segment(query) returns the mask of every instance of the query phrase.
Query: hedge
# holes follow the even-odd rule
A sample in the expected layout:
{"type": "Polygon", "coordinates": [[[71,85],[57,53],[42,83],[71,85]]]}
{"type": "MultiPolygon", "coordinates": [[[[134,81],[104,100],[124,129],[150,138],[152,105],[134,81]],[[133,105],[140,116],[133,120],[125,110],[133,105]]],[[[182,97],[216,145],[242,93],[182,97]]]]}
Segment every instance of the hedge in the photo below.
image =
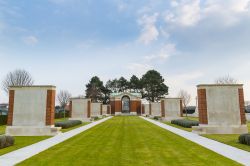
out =
{"type": "Polygon", "coordinates": [[[153,119],[156,120],[161,120],[162,117],[160,116],[154,116],[153,119]]]}
{"type": "Polygon", "coordinates": [[[91,119],[93,121],[95,121],[99,119],[99,117],[97,116],[92,116],[91,119]]]}
{"type": "Polygon", "coordinates": [[[14,137],[7,135],[0,135],[0,149],[8,147],[14,145],[15,140],[14,137]]]}
{"type": "Polygon", "coordinates": [[[242,144],[250,145],[250,134],[243,134],[239,136],[239,142],[242,144]]]}
{"type": "Polygon", "coordinates": [[[187,128],[192,128],[192,126],[198,126],[199,124],[199,122],[197,121],[195,121],[187,119],[178,119],[176,120],[172,120],[171,123],[174,124],[187,128]]]}
{"type": "Polygon", "coordinates": [[[0,115],[0,125],[6,125],[7,123],[7,115],[0,115]]]}
{"type": "Polygon", "coordinates": [[[66,120],[68,121],[56,122],[55,123],[55,127],[62,127],[62,129],[64,129],[72,127],[83,123],[79,120],[66,120]]]}

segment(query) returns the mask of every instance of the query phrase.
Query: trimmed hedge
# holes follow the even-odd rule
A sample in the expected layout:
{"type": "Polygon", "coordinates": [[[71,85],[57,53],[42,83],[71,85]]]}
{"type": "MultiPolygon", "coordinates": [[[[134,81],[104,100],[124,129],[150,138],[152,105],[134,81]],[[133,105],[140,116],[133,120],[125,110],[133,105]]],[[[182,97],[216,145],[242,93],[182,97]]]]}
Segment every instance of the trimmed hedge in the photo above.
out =
{"type": "Polygon", "coordinates": [[[198,126],[199,124],[199,122],[197,121],[186,119],[175,119],[177,120],[172,120],[171,123],[174,124],[187,128],[192,128],[192,126],[198,126]]]}
{"type": "Polygon", "coordinates": [[[239,142],[242,144],[250,145],[250,134],[243,134],[239,136],[239,142]]]}
{"type": "Polygon", "coordinates": [[[0,125],[6,125],[7,123],[7,115],[0,115],[0,125]]]}
{"type": "Polygon", "coordinates": [[[97,116],[92,116],[91,119],[93,121],[95,121],[99,119],[99,117],[97,116]]]}
{"type": "Polygon", "coordinates": [[[55,123],[55,127],[62,127],[62,129],[64,129],[72,127],[83,123],[79,120],[66,120],[68,121],[56,122],[55,123]]]}
{"type": "Polygon", "coordinates": [[[14,145],[15,140],[14,137],[7,135],[0,135],[0,149],[8,147],[14,145]]]}
{"type": "Polygon", "coordinates": [[[156,120],[161,120],[163,118],[160,116],[154,116],[153,119],[156,120]]]}

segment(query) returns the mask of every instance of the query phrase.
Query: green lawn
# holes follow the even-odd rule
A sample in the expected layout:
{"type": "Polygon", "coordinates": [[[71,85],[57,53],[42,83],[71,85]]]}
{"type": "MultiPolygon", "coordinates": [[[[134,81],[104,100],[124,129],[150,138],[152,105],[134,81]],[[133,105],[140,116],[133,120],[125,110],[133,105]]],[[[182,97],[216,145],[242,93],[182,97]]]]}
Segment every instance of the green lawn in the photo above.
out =
{"type": "Polygon", "coordinates": [[[240,149],[245,150],[250,152],[250,146],[248,145],[240,144],[238,141],[238,139],[239,135],[237,134],[221,134],[223,135],[215,134],[205,134],[207,135],[202,135],[202,136],[215,140],[219,142],[221,142],[240,149]]]}
{"type": "Polygon", "coordinates": [[[177,165],[239,165],[239,164],[202,147],[194,143],[154,125],[136,116],[118,116],[120,117],[115,117],[101,124],[47,150],[19,164],[20,165],[43,165],[82,165],[95,166],[99,165],[112,166],[134,166],[143,166],[147,165],[154,166],[177,165]]]}
{"type": "Polygon", "coordinates": [[[83,123],[76,126],[64,129],[59,130],[64,133],[65,132],[75,129],[79,127],[81,127],[85,125],[91,123],[89,122],[83,122],[83,123]]]}
{"type": "MultiPolygon", "coordinates": [[[[240,144],[238,141],[238,137],[241,135],[237,134],[203,134],[205,135],[201,135],[207,138],[212,139],[225,144],[235,147],[240,149],[245,150],[250,152],[250,146],[248,145],[240,144]]],[[[163,122],[171,126],[187,131],[191,132],[193,130],[190,128],[184,128],[184,127],[173,124],[172,124],[169,122],[163,122]]],[[[250,122],[248,122],[248,129],[250,132],[250,122]]],[[[192,120],[194,120],[193,118],[192,120]]],[[[190,120],[190,117],[189,118],[190,120]]]]}
{"type": "Polygon", "coordinates": [[[60,119],[55,119],[55,122],[59,122],[68,120],[70,118],[58,118],[60,119]]]}
{"type": "Polygon", "coordinates": [[[2,155],[10,152],[21,148],[38,142],[48,138],[50,138],[50,136],[17,136],[13,137],[15,138],[15,144],[12,146],[6,148],[0,149],[0,155],[2,155]]]}
{"type": "MultiPolygon", "coordinates": [[[[245,150],[250,152],[250,146],[248,145],[240,144],[238,141],[238,137],[241,135],[237,134],[221,134],[223,135],[215,134],[207,134],[205,135],[201,135],[203,136],[217,141],[220,142],[233,146],[240,149],[245,150]]],[[[248,122],[248,130],[250,133],[250,122],[248,122]]]]}
{"type": "Polygon", "coordinates": [[[170,126],[181,129],[187,131],[191,132],[192,130],[192,128],[185,128],[181,126],[174,124],[173,124],[170,122],[162,122],[170,126]]]}

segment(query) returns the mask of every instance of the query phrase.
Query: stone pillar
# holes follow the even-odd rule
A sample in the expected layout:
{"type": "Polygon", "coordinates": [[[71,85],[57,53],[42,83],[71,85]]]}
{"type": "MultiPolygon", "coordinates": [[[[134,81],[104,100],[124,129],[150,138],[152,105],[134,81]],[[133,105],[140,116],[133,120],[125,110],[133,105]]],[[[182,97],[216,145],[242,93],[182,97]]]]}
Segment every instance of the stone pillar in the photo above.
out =
{"type": "Polygon", "coordinates": [[[145,113],[145,105],[143,103],[141,106],[142,112],[141,110],[143,116],[145,113]]]}
{"type": "Polygon", "coordinates": [[[59,133],[60,128],[54,127],[55,102],[55,92],[56,86],[14,86],[9,88],[9,110],[7,126],[6,130],[6,134],[17,136],[32,136],[51,135],[55,135],[59,133]]]}
{"type": "Polygon", "coordinates": [[[144,114],[147,115],[145,116],[150,115],[149,106],[151,104],[143,104],[144,110],[144,114]]]}
{"type": "Polygon", "coordinates": [[[244,101],[243,84],[207,84],[203,85],[197,85],[198,101],[199,119],[200,125],[192,127],[194,132],[201,134],[238,134],[247,133],[248,129],[246,123],[246,119],[244,111],[244,101]]]}
{"type": "Polygon", "coordinates": [[[102,103],[91,103],[91,117],[98,116],[96,117],[101,117],[101,115],[102,103]]]}
{"type": "Polygon", "coordinates": [[[110,115],[111,113],[111,105],[107,105],[107,114],[110,115]]]}
{"type": "Polygon", "coordinates": [[[152,110],[151,103],[149,103],[149,115],[152,115],[152,110]]]}
{"type": "Polygon", "coordinates": [[[150,109],[152,117],[153,116],[161,116],[161,103],[159,102],[151,102],[150,105],[150,109]]]}
{"type": "Polygon", "coordinates": [[[91,100],[91,99],[76,97],[78,98],[71,98],[70,101],[70,106],[71,112],[70,110],[71,117],[70,115],[70,120],[80,120],[84,122],[89,122],[90,120],[90,110],[91,104],[90,106],[91,100]]]}
{"type": "Polygon", "coordinates": [[[182,99],[180,98],[166,98],[161,100],[161,108],[163,120],[170,121],[176,119],[182,119],[182,113],[183,115],[182,110],[183,112],[182,107],[182,99]]]}

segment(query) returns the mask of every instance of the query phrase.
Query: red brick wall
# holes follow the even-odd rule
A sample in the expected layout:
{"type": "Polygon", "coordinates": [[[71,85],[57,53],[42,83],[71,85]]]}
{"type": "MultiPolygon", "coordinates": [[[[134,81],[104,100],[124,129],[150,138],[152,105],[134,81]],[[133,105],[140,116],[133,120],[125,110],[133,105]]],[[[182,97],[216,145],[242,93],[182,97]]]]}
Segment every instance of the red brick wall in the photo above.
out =
{"type": "Polygon", "coordinates": [[[183,104],[181,99],[180,102],[180,116],[183,117],[183,104]]]}
{"type": "Polygon", "coordinates": [[[101,104],[100,109],[100,115],[104,114],[103,113],[102,106],[104,104],[101,104]]]}
{"type": "Polygon", "coordinates": [[[240,112],[241,124],[246,124],[245,108],[244,103],[244,92],[242,88],[239,88],[238,91],[239,96],[239,100],[240,112]]]}
{"type": "Polygon", "coordinates": [[[207,111],[207,106],[206,93],[206,89],[198,89],[197,93],[198,95],[198,102],[199,118],[199,123],[202,124],[208,124],[207,111]]]}
{"type": "Polygon", "coordinates": [[[130,112],[137,112],[137,101],[130,101],[130,112]]]}
{"type": "Polygon", "coordinates": [[[115,101],[115,105],[114,103],[115,107],[115,112],[121,112],[122,107],[121,106],[121,101],[115,101]]]}
{"type": "Polygon", "coordinates": [[[151,107],[151,103],[149,103],[149,115],[153,114],[152,113],[151,107]]]}
{"type": "Polygon", "coordinates": [[[161,116],[164,117],[165,117],[165,104],[164,100],[161,100],[161,116]]]}
{"type": "Polygon", "coordinates": [[[137,114],[140,115],[141,115],[141,101],[139,99],[137,102],[137,108],[136,106],[137,114]]]}
{"type": "Polygon", "coordinates": [[[12,125],[13,119],[14,104],[15,91],[14,90],[10,90],[9,93],[9,109],[8,114],[7,125],[10,126],[12,125]]]}
{"type": "Polygon", "coordinates": [[[70,101],[69,108],[69,117],[72,117],[72,101],[70,101]]]}
{"type": "Polygon", "coordinates": [[[47,90],[47,96],[46,111],[46,125],[54,125],[54,121],[55,107],[55,90],[47,90]]]}
{"type": "Polygon", "coordinates": [[[87,108],[87,118],[90,118],[91,112],[91,101],[88,101],[87,108]]]}

